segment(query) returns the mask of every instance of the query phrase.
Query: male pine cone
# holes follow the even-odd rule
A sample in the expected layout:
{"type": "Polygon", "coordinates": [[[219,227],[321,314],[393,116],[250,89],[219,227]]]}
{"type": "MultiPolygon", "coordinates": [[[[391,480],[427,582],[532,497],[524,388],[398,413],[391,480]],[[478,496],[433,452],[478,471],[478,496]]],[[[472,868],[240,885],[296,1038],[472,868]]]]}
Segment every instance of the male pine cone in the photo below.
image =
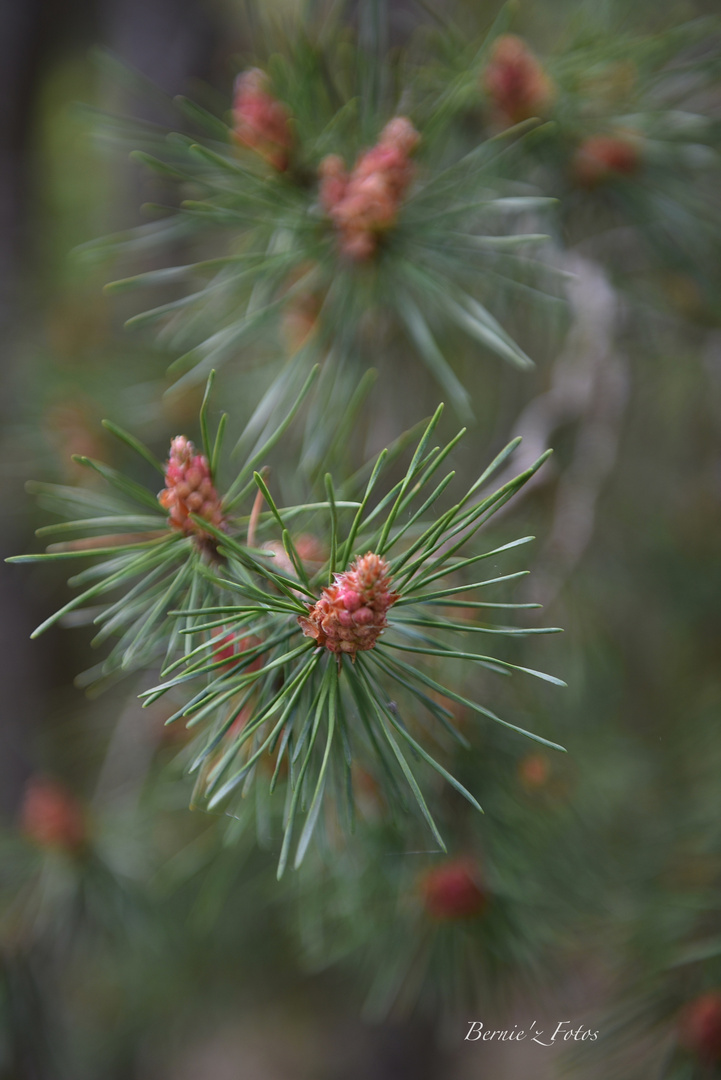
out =
{"type": "Polygon", "coordinates": [[[319,599],[310,609],[307,616],[300,616],[298,621],[305,635],[314,638],[319,645],[337,654],[345,654],[354,659],[357,652],[372,649],[387,624],[387,611],[398,598],[398,594],[392,590],[388,564],[383,558],[369,551],[366,555],[358,557],[349,570],[335,576],[334,583],[324,588],[319,599]]]}

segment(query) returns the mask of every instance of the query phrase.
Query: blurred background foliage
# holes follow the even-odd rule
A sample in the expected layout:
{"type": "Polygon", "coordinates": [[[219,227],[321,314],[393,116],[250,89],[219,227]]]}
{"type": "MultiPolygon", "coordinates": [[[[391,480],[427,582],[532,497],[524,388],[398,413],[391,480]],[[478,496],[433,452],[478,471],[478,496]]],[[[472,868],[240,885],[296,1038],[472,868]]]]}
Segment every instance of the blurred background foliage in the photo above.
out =
{"type": "MultiPolygon", "coordinates": [[[[531,133],[507,162],[508,180],[561,200],[550,224],[549,266],[569,272],[567,303],[526,304],[513,292],[494,312],[536,365],[517,371],[451,328],[440,344],[471,398],[476,419],[453,465],[468,482],[511,436],[524,434],[521,466],[552,444],[554,461],[493,529],[494,543],[533,533],[532,575],[506,598],[544,603],[543,622],[566,628],[563,637],[531,638],[513,653],[514,662],[553,671],[568,681],[567,691],[494,678],[494,709],[568,747],[563,758],[483,727],[457,776],[481,797],[487,815],[478,823],[455,795],[436,793],[453,852],[478,857],[474,919],[435,921],[428,900],[434,856],[410,852],[388,830],[379,793],[358,777],[364,844],[311,855],[298,874],[275,883],[276,850],[264,851],[232,821],[187,811],[192,784],[183,776],[182,743],[161,705],[140,712],[141,679],[87,698],[71,681],[87,664],[89,630],[53,631],[31,644],[28,633],[71,595],[53,566],[0,568],[0,800],[4,815],[0,877],[0,1076],[9,1080],[209,1076],[216,1080],[352,1080],[356,1078],[691,1077],[717,1076],[721,1054],[721,787],[721,579],[717,539],[721,526],[721,363],[718,133],[721,120],[718,36],[713,3],[575,3],[418,5],[400,0],[389,5],[389,50],[402,50],[432,102],[440,87],[457,89],[447,120],[448,153],[471,147],[499,126],[484,104],[481,43],[496,19],[529,42],[564,95],[555,120],[531,133]],[[672,108],[647,69],[690,63],[673,85],[707,124],[692,157],[680,161],[678,128],[644,175],[589,188],[569,180],[568,147],[593,128],[574,75],[594,51],[644,72],[627,102],[621,85],[600,126],[615,130],[646,114],[659,144],[672,108]],[[473,1018],[498,1028],[570,1021],[600,1033],[584,1046],[462,1042],[473,1018]]],[[[170,126],[163,100],[133,96],[94,61],[90,48],[100,44],[169,94],[186,93],[219,114],[228,109],[237,70],[267,60],[268,40],[256,5],[233,0],[88,0],[68,5],[8,2],[1,12],[0,320],[3,324],[0,554],[34,549],[33,529],[47,522],[22,490],[28,477],[77,484],[75,453],[127,467],[127,456],[99,424],[107,416],[144,438],[161,458],[179,430],[193,436],[202,386],[168,394],[171,353],[148,334],[125,331],[122,321],[140,310],[136,295],[109,297],[101,285],[120,274],[72,254],[79,245],[141,223],[140,203],[171,197],[156,178],[99,140],[80,103],[170,126]]],[[[440,392],[409,346],[394,340],[352,451],[362,461],[433,410],[440,392]]],[[[264,387],[264,357],[295,344],[274,327],[273,339],[249,346],[246,376],[221,371],[219,397],[245,422],[264,387]]],[[[298,36],[324,9],[274,1],[265,16],[298,36]]],[[[363,22],[361,2],[343,12],[351,40],[363,22]]],[[[127,273],[167,265],[153,253],[127,273]]]]}

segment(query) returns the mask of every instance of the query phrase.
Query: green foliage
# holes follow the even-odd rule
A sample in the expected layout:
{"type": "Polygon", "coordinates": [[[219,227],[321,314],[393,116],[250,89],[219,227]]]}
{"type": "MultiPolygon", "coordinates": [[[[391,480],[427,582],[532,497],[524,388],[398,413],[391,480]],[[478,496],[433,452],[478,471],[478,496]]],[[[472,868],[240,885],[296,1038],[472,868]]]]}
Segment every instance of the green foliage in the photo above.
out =
{"type": "MultiPolygon", "coordinates": [[[[144,354],[130,393],[129,344],[109,349],[108,328],[76,338],[49,322],[47,359],[27,366],[29,389],[46,401],[49,370],[71,398],[79,381],[157,450],[210,370],[222,366],[223,405],[245,423],[237,446],[209,421],[207,392],[196,433],[223,502],[223,528],[194,518],[198,532],[174,530],[155,493],[165,464],[113,421],[105,427],[133,457],[130,476],[82,451],[87,485],[30,484],[42,506],[66,520],[37,531],[58,543],[21,561],[85,560],[73,598],[39,627],[90,620],[110,654],[79,681],[98,688],[134,670],[146,711],[108,695],[65,723],[54,697],[42,735],[43,758],[97,791],[88,810],[89,838],[81,853],[36,849],[26,837],[4,836],[0,906],[0,1069],[94,1077],[92,1040],[103,1071],[147,1071],[147,1045],[159,1061],[178,1036],[261,998],[297,993],[298,972],[311,973],[324,1004],[367,992],[372,1017],[421,1013],[429,1030],[478,1006],[506,1025],[520,998],[543,1006],[568,973],[589,991],[599,1041],[567,1063],[573,1076],[703,1078],[717,1069],[684,1044],[682,1018],[690,1001],[719,987],[717,670],[715,341],[699,325],[716,319],[718,283],[718,25],[713,19],[636,34],[594,5],[505,6],[486,34],[477,9],[404,11],[417,33],[390,48],[383,3],[358,4],[358,27],[340,5],[309,4],[303,30],[289,9],[243,13],[243,40],[254,26],[257,62],[292,118],[293,152],[283,173],[236,141],[229,93],[194,89],[204,105],[151,92],[154,103],[175,109],[176,130],[94,114],[98,131],[158,182],[146,226],[85,247],[86,260],[117,259],[111,305],[146,304],[128,328],[157,331],[178,394],[156,404],[144,354]],[[395,114],[408,115],[422,136],[408,193],[369,260],[349,260],[318,198],[318,167],[326,154],[340,154],[350,168],[395,114]],[[387,558],[398,598],[374,647],[343,658],[305,636],[299,622],[338,575],[369,550],[387,558]],[[555,242],[536,257],[571,269],[577,254],[624,289],[613,328],[580,318],[559,363],[542,335],[564,276],[534,258],[547,231],[555,242]],[[550,107],[512,127],[501,122],[485,78],[500,34],[521,32],[555,89],[550,107]],[[500,536],[481,544],[478,531],[522,489],[543,458],[506,484],[512,442],[479,477],[475,464],[517,418],[541,449],[555,441],[558,484],[534,484],[521,523],[500,514],[500,536]],[[488,905],[466,918],[438,918],[424,899],[424,874],[458,857],[474,859],[488,905]],[[399,435],[404,413],[424,415],[428,381],[442,387],[456,414],[482,413],[492,432],[434,445],[438,421],[399,435]],[[630,166],[583,178],[576,169],[583,143],[600,135],[631,144],[630,166]],[[549,595],[570,639],[545,659],[531,600],[549,595]],[[524,532],[549,535],[528,593],[512,594],[524,532]],[[631,386],[628,421],[607,400],[612,375],[631,386]],[[489,351],[528,373],[529,359],[550,361],[523,379],[481,362],[489,351]],[[603,491],[593,469],[620,445],[625,459],[603,491]],[[569,673],[570,692],[559,697],[545,663],[569,673]],[[197,780],[191,804],[220,814],[187,814],[188,771],[197,780]],[[359,468],[367,452],[387,443],[389,451],[359,468]]],[[[65,128],[52,118],[55,171],[71,156],[65,128]]],[[[49,433],[26,430],[19,443],[29,459],[49,433]]]]}
{"type": "MultiPolygon", "coordinates": [[[[85,534],[44,555],[16,556],[13,561],[63,560],[80,556],[102,558],[70,581],[87,588],[38,626],[35,635],[94,599],[116,591],[120,597],[88,615],[100,628],[94,643],[119,635],[108,657],[81,682],[159,663],[165,682],[143,693],[147,705],[200,679],[202,687],[180,705],[167,722],[187,717],[187,726],[203,728],[189,766],[198,776],[193,802],[214,808],[260,784],[260,768],[271,759],[272,772],[263,797],[267,800],[281,779],[286,795],[279,875],[287,864],[297,813],[307,814],[294,857],[298,867],[312,837],[326,793],[342,803],[349,824],[354,819],[350,769],[355,760],[385,788],[395,813],[407,815],[406,784],[440,848],[445,846],[409,759],[426,763],[480,810],[477,800],[423,744],[427,715],[445,757],[444,737],[469,745],[456,727],[451,706],[460,706],[558,750],[563,748],[512,723],[439,681],[437,664],[458,661],[505,673],[516,671],[563,686],[562,680],[494,656],[458,647],[459,634],[473,639],[554,632],[550,629],[509,627],[485,621],[486,613],[530,606],[475,598],[480,590],[524,576],[513,572],[464,583],[466,570],[529,541],[529,537],[467,556],[467,544],[536,472],[548,454],[488,496],[477,494],[518,445],[510,442],[457,503],[438,511],[455,472],[436,478],[464,431],[441,448],[431,442],[443,408],[439,407],[420,439],[403,478],[383,490],[389,450],[382,451],[358,500],[346,499],[326,473],[327,500],[278,508],[261,473],[252,471],[283,432],[276,431],[241,467],[221,502],[226,514],[220,527],[191,513],[198,531],[186,534],[170,528],[166,516],[130,515],[122,504],[84,490],[41,485],[38,489],[51,508],[72,514],[78,502],[104,510],[103,515],[40,529],[85,534]],[[395,596],[385,636],[369,650],[352,657],[337,655],[305,638],[299,624],[326,584],[367,550],[387,559],[395,596]],[[307,567],[298,547],[310,529],[322,556],[318,567],[307,567]],[[237,514],[253,487],[259,491],[250,514],[237,514]],[[107,536],[107,528],[138,531],[107,536]]],[[[149,509],[158,502],[148,489],[99,463],[83,460],[124,496],[149,509]]],[[[211,439],[206,418],[209,382],[199,420],[206,460],[216,463],[220,451],[218,435],[211,439]]],[[[109,423],[109,429],[160,472],[164,469],[134,437],[109,423]]],[[[257,814],[271,815],[258,804],[257,814]]]]}
{"type": "MultiPolygon", "coordinates": [[[[262,786],[264,802],[280,782],[286,793],[280,874],[288,859],[296,817],[303,810],[307,813],[294,860],[300,864],[318,820],[324,795],[345,805],[344,816],[352,823],[351,769],[354,760],[383,787],[395,812],[407,813],[403,787],[407,784],[438,845],[445,847],[409,760],[426,762],[480,810],[475,798],[424,745],[424,712],[437,732],[464,744],[448,705],[459,705],[551,747],[562,748],[509,722],[437,680],[438,660],[472,662],[493,671],[517,671],[562,685],[559,679],[496,657],[458,648],[457,635],[511,637],[554,630],[511,627],[480,621],[487,609],[529,606],[474,599],[478,590],[523,576],[519,571],[461,584],[466,569],[528,541],[530,537],[471,555],[464,554],[471,539],[541,466],[547,455],[487,497],[476,496],[479,489],[505,461],[517,444],[509,443],[460,500],[431,520],[424,517],[454,477],[451,471],[437,484],[435,475],[463,433],[441,448],[429,443],[440,416],[440,408],[423,434],[404,477],[382,494],[377,494],[387,453],[383,451],[357,504],[339,500],[328,476],[327,520],[318,522],[319,506],[309,507],[301,527],[331,535],[319,545],[329,553],[318,569],[308,573],[294,541],[287,511],[278,508],[260,474],[255,481],[270,509],[258,517],[280,531],[289,569],[281,573],[259,553],[254,557],[217,529],[214,534],[228,571],[216,581],[236,602],[177,612],[194,623],[180,632],[200,640],[187,654],[183,672],[143,695],[149,703],[200,679],[202,686],[171,715],[169,722],[186,717],[188,727],[204,726],[190,768],[199,773],[194,800],[212,809],[262,786]],[[368,550],[386,558],[398,598],[389,611],[387,633],[369,650],[350,657],[337,655],[304,638],[298,623],[332,577],[368,550]],[[240,644],[231,657],[217,655],[229,639],[240,644]],[[457,622],[457,609],[470,613],[467,620],[457,622]]],[[[271,812],[257,804],[257,813],[269,818],[271,812]]]]}

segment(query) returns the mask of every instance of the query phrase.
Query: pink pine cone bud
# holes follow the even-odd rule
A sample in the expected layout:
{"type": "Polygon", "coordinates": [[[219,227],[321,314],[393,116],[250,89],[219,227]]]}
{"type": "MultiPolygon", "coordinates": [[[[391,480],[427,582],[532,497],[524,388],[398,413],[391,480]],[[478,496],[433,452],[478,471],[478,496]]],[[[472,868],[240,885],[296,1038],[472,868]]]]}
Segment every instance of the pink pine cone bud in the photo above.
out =
{"type": "Polygon", "coordinates": [[[637,172],[641,164],[641,157],[638,142],[631,133],[619,132],[614,134],[589,136],[578,148],[572,162],[572,170],[575,181],[582,187],[593,188],[598,184],[622,176],[630,176],[637,172]]]}
{"type": "Polygon", "coordinates": [[[679,1038],[683,1046],[701,1060],[709,1064],[721,1062],[721,991],[717,989],[708,992],[697,997],[687,1004],[679,1019],[679,1038]]]}
{"type": "Polygon", "coordinates": [[[480,868],[473,858],[463,856],[456,858],[448,859],[439,865],[428,870],[419,882],[419,890],[427,913],[436,920],[443,921],[474,918],[482,914],[487,906],[489,897],[480,875],[480,868]]]}
{"type": "Polygon", "coordinates": [[[545,754],[539,752],[525,755],[518,764],[518,776],[523,786],[529,791],[537,791],[546,787],[551,774],[551,767],[549,759],[545,754]]]}
{"type": "Polygon", "coordinates": [[[555,87],[541,64],[522,39],[512,34],[504,34],[496,39],[483,78],[495,112],[501,123],[508,125],[516,124],[535,116],[543,116],[555,99],[555,87]]]}
{"type": "Polygon", "coordinates": [[[87,836],[86,822],[82,808],[74,796],[56,781],[40,777],[33,777],[28,783],[21,808],[20,823],[21,830],[26,837],[40,847],[64,850],[70,853],[79,850],[85,843],[87,836]]]}
{"type": "Polygon", "coordinates": [[[267,75],[261,70],[254,67],[238,76],[235,86],[233,110],[235,135],[238,141],[260,154],[275,170],[283,171],[288,167],[289,153],[293,142],[287,109],[269,92],[267,75]]]}
{"type": "Polygon", "coordinates": [[[203,518],[220,529],[224,523],[220,498],[213,484],[208,462],[204,455],[196,454],[193,443],[184,436],[177,436],[171,442],[170,453],[165,472],[166,486],[158,495],[159,502],[169,513],[169,523],[171,527],[202,539],[210,538],[190,517],[191,513],[203,518]]]}
{"type": "Polygon", "coordinates": [[[300,616],[298,621],[305,635],[314,638],[319,645],[337,654],[345,654],[354,659],[357,652],[372,649],[387,624],[386,613],[399,596],[392,590],[388,564],[384,559],[370,552],[357,558],[349,570],[335,576],[334,583],[324,588],[319,600],[310,609],[307,616],[300,616]]]}
{"type": "Polygon", "coordinates": [[[320,164],[320,201],[324,210],[333,221],[338,234],[340,250],[346,255],[359,261],[370,258],[375,252],[380,234],[395,224],[399,208],[413,177],[413,166],[410,156],[420,140],[419,134],[406,117],[396,117],[388,123],[381,133],[378,143],[360,156],[349,175],[343,161],[336,155],[327,156],[320,164]]]}
{"type": "Polygon", "coordinates": [[[396,147],[403,155],[410,155],[417,147],[420,141],[420,135],[411,122],[407,117],[399,116],[394,118],[386,125],[381,134],[379,142],[396,147]]]}

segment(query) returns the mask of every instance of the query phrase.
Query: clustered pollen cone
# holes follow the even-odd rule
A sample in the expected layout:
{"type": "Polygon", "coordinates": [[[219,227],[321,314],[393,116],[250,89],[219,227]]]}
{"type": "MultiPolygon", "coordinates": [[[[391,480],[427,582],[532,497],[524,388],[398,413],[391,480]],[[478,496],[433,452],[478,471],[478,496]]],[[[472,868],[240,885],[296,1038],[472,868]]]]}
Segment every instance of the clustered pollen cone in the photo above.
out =
{"type": "Polygon", "coordinates": [[[489,896],[481,877],[480,868],[475,859],[467,855],[445,860],[439,865],[431,868],[420,879],[420,892],[426,911],[433,918],[441,921],[468,919],[481,915],[485,910],[489,901],[489,896]]]}
{"type": "Polygon", "coordinates": [[[196,453],[193,443],[184,436],[177,436],[171,442],[170,454],[165,469],[166,486],[158,496],[159,503],[169,512],[169,522],[172,528],[179,530],[200,540],[211,540],[211,535],[207,533],[190,517],[191,513],[204,519],[217,528],[222,528],[224,521],[220,498],[213,484],[209,465],[206,456],[196,453]]]}
{"type": "Polygon", "coordinates": [[[87,827],[84,813],[80,804],[70,792],[53,780],[41,777],[32,777],[28,783],[22,804],[20,826],[24,835],[40,847],[59,849],[69,852],[77,851],[84,846],[87,838],[87,827]]]}
{"type": "Polygon", "coordinates": [[[621,177],[633,175],[641,166],[640,140],[633,132],[620,130],[612,133],[591,136],[580,144],[572,161],[572,171],[575,180],[581,187],[592,188],[601,183],[621,177]]]}
{"type": "Polygon", "coordinates": [[[684,1047],[709,1066],[721,1062],[721,989],[716,988],[698,996],[688,1003],[680,1015],[679,1026],[679,1040],[684,1047]]]}
{"type": "Polygon", "coordinates": [[[399,208],[414,175],[411,155],[420,141],[420,136],[409,119],[399,116],[391,120],[382,131],[378,143],[360,156],[350,174],[339,155],[328,155],[320,164],[320,203],[336,227],[341,251],[353,259],[362,260],[370,258],[375,252],[380,234],[395,225],[399,208]]]}
{"type": "Polygon", "coordinates": [[[285,171],[288,167],[293,139],[288,113],[284,105],[270,93],[268,76],[260,69],[252,68],[238,76],[235,86],[233,107],[234,133],[238,141],[256,152],[278,171],[285,171]]]}
{"type": "Polygon", "coordinates": [[[387,624],[387,611],[398,598],[398,593],[392,590],[388,564],[382,557],[370,552],[357,558],[349,570],[335,576],[335,581],[324,589],[318,601],[310,609],[307,616],[300,616],[298,621],[305,635],[314,638],[318,644],[337,654],[345,654],[354,659],[357,652],[372,649],[387,624]]]}
{"type": "Polygon", "coordinates": [[[556,89],[540,62],[522,39],[512,34],[503,34],[496,39],[483,77],[485,88],[488,93],[498,122],[504,126],[510,126],[534,117],[544,117],[556,98],[556,89]]]}

